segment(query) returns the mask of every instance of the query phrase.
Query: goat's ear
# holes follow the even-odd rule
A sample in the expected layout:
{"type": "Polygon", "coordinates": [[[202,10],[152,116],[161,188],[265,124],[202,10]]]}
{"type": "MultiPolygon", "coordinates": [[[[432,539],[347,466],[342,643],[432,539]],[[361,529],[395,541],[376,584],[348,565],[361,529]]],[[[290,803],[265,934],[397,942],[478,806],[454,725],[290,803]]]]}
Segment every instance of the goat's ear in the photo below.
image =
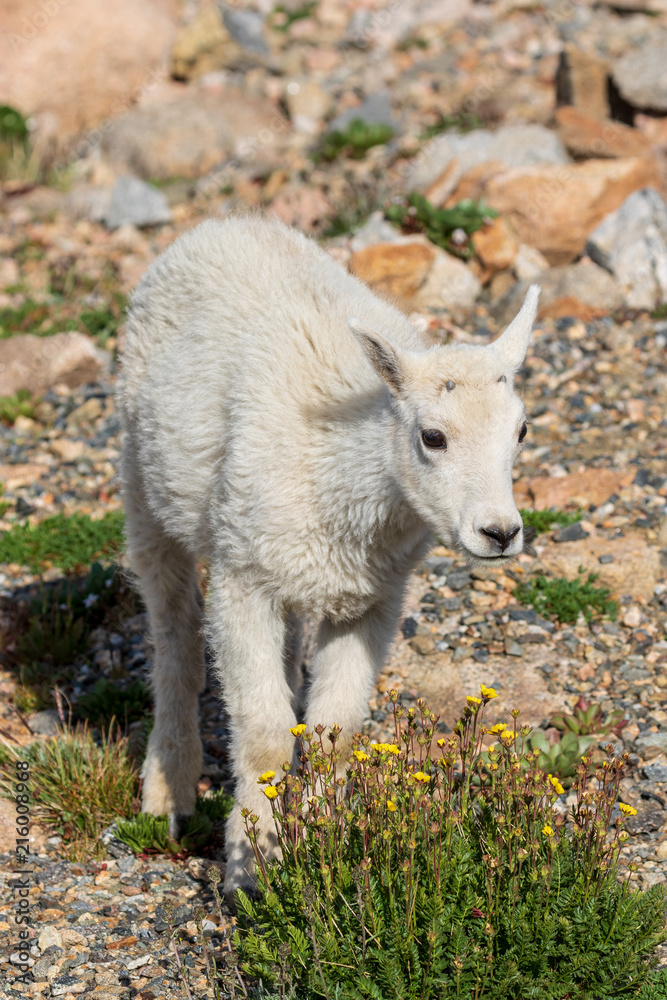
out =
{"type": "Polygon", "coordinates": [[[404,387],[407,379],[407,373],[405,359],[402,353],[388,341],[385,337],[368,327],[355,317],[348,317],[348,326],[363,348],[369,360],[377,372],[393,392],[400,393],[404,387]]]}
{"type": "Polygon", "coordinates": [[[517,371],[523,362],[528,348],[537,311],[537,304],[541,286],[534,284],[529,287],[521,310],[502,335],[491,344],[493,348],[503,359],[512,371],[517,371]]]}

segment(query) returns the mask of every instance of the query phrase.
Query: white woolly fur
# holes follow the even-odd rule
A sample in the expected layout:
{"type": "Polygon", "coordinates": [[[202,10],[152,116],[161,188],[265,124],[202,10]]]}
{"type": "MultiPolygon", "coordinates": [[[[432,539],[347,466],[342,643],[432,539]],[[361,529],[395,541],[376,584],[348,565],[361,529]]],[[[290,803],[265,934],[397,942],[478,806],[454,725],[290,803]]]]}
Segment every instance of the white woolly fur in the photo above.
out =
{"type": "Polygon", "coordinates": [[[277,222],[254,216],[207,221],[180,238],[153,263],[132,298],[117,401],[125,432],[122,466],[129,557],[149,612],[154,643],[155,720],[143,772],[143,810],[171,815],[173,828],[193,810],[202,761],[196,698],[204,683],[203,626],[214,648],[230,722],[236,805],[228,823],[226,891],[252,883],[252,863],[239,811],[245,805],[260,816],[262,850],[274,852],[269,807],[256,776],[291,760],[300,659],[300,621],[306,616],[320,624],[304,716],[308,725],[339,723],[348,742],[361,725],[372,685],[394,635],[407,575],[426,550],[433,532],[476,562],[502,561],[522,550],[521,522],[512,498],[511,471],[525,414],[512,380],[523,359],[535,314],[538,290],[533,286],[517,319],[492,346],[428,347],[403,314],[348,273],[311,240],[277,222]],[[205,611],[195,577],[195,558],[209,560],[210,584],[205,611]],[[423,430],[440,431],[447,447],[426,446],[423,430]]]}

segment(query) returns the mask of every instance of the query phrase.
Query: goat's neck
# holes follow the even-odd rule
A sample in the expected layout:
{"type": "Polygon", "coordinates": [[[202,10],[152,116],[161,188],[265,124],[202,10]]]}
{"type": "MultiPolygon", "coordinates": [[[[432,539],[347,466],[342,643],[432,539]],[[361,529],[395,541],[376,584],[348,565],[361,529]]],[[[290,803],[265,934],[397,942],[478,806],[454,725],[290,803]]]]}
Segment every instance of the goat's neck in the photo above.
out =
{"type": "Polygon", "coordinates": [[[398,477],[395,423],[388,405],[352,420],[328,424],[326,448],[318,461],[320,489],[324,504],[324,516],[329,528],[342,537],[354,538],[363,546],[379,544],[401,544],[402,536],[414,536],[415,532],[427,530],[420,518],[409,504],[399,484],[398,477]]]}

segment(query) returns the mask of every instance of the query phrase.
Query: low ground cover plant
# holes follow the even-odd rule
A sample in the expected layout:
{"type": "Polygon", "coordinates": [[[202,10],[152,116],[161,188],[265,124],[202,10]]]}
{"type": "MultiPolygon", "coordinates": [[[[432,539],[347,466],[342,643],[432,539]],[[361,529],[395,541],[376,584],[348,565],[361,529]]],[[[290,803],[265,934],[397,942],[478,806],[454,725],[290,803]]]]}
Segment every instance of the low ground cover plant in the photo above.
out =
{"type": "Polygon", "coordinates": [[[611,597],[611,592],[608,588],[593,586],[599,574],[591,573],[584,577],[584,568],[580,566],[578,576],[573,580],[558,578],[550,579],[542,574],[526,583],[519,584],[514,593],[518,601],[523,604],[530,604],[538,614],[555,618],[562,623],[571,624],[576,622],[581,613],[588,623],[594,618],[607,617],[614,620],[618,613],[618,602],[611,597]]]}
{"type": "Polygon", "coordinates": [[[31,398],[30,392],[24,389],[19,389],[16,393],[10,396],[0,397],[0,422],[10,425],[13,425],[18,416],[32,417],[34,412],[34,403],[31,398]]]}
{"type": "Polygon", "coordinates": [[[40,572],[50,564],[66,572],[89,566],[96,558],[113,556],[122,549],[124,517],[122,511],[109,511],[101,519],[93,520],[88,514],[78,513],[68,516],[62,513],[49,517],[33,526],[27,523],[17,524],[0,535],[0,562],[15,563],[28,567],[34,572],[40,572]]]}
{"type": "Polygon", "coordinates": [[[139,777],[136,765],[128,752],[126,739],[118,736],[114,726],[97,738],[88,727],[65,730],[57,736],[44,741],[35,741],[26,748],[5,743],[0,749],[0,794],[10,798],[14,797],[15,770],[16,760],[26,761],[30,766],[31,805],[33,818],[52,833],[62,836],[66,854],[73,860],[103,856],[105,849],[99,840],[100,832],[111,823],[138,810],[139,777]]]}
{"type": "Polygon", "coordinates": [[[466,199],[449,208],[439,208],[430,203],[423,195],[413,191],[406,199],[388,206],[384,211],[387,219],[401,226],[405,232],[424,232],[431,242],[459,257],[467,258],[472,255],[472,248],[468,238],[481,228],[490,219],[495,217],[499,214],[483,202],[466,199]]]}
{"type": "MultiPolygon", "coordinates": [[[[272,804],[282,860],[267,863],[257,851],[260,897],[255,900],[238,891],[239,929],[235,939],[243,972],[295,998],[446,1000],[450,998],[605,998],[636,990],[649,974],[651,952],[665,936],[663,887],[635,893],[619,875],[618,854],[625,836],[621,821],[612,828],[611,819],[624,766],[610,747],[591,778],[588,757],[581,762],[575,783],[576,803],[568,813],[554,808],[564,790],[557,777],[540,770],[538,750],[523,753],[521,743],[530,731],[515,720],[486,727],[483,713],[496,692],[483,686],[479,697],[470,697],[452,736],[435,741],[437,720],[422,703],[406,712],[394,701],[395,743],[378,745],[359,737],[346,760],[338,750],[339,729],[293,730],[303,744],[298,774],[269,772],[259,777],[272,804]]],[[[257,817],[245,811],[247,832],[255,846],[257,817]]],[[[622,803],[622,817],[635,811],[622,803]]]]}
{"type": "Polygon", "coordinates": [[[130,846],[137,854],[156,853],[185,855],[203,849],[211,842],[216,825],[220,828],[230,813],[233,803],[233,798],[222,790],[207,797],[198,797],[194,814],[186,820],[178,841],[169,836],[169,819],[166,815],[158,817],[141,813],[129,819],[118,821],[115,837],[130,846]]]}

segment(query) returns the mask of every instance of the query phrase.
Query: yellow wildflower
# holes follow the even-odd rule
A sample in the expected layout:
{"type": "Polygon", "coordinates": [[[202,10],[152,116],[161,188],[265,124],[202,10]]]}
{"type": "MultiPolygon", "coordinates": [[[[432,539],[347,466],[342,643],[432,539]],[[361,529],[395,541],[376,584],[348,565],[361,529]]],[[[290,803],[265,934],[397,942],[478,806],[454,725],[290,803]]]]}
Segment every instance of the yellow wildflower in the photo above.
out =
{"type": "Polygon", "coordinates": [[[551,826],[546,823],[542,830],[543,835],[550,838],[554,836],[554,832],[551,826]]]}
{"type": "Polygon", "coordinates": [[[481,692],[483,698],[490,700],[496,698],[497,696],[495,689],[486,687],[483,683],[480,688],[481,692]]]}
{"type": "Polygon", "coordinates": [[[362,762],[367,761],[369,758],[368,754],[367,754],[362,751],[358,750],[354,750],[353,755],[357,761],[362,762]]]}
{"type": "Polygon", "coordinates": [[[513,740],[516,736],[515,730],[508,729],[504,729],[500,734],[501,739],[509,740],[513,740]]]}
{"type": "Polygon", "coordinates": [[[275,776],[276,772],[272,770],[268,770],[262,774],[258,777],[257,782],[261,784],[270,782],[275,776]]]}
{"type": "Polygon", "coordinates": [[[430,775],[428,775],[421,771],[413,773],[414,779],[420,782],[424,783],[428,783],[431,779],[430,775]]]}
{"type": "Polygon", "coordinates": [[[274,786],[270,786],[264,789],[264,793],[267,798],[271,800],[275,799],[278,795],[278,791],[274,786]]]}
{"type": "Polygon", "coordinates": [[[481,699],[471,695],[469,695],[465,698],[467,702],[470,707],[475,707],[481,705],[481,699]]]}
{"type": "Polygon", "coordinates": [[[634,816],[638,814],[636,808],[621,802],[619,802],[619,808],[622,813],[627,816],[634,816]]]}
{"type": "Polygon", "coordinates": [[[387,809],[392,812],[397,810],[395,809],[397,809],[396,803],[391,800],[387,800],[387,809]]]}
{"type": "Polygon", "coordinates": [[[308,727],[303,723],[289,729],[289,730],[292,735],[296,737],[301,737],[308,727]]]}
{"type": "Polygon", "coordinates": [[[564,794],[564,789],[558,778],[550,774],[549,773],[548,779],[554,789],[559,795],[564,794]]]}
{"type": "Polygon", "coordinates": [[[446,740],[443,738],[437,740],[437,746],[441,748],[445,747],[446,740]]]}
{"type": "Polygon", "coordinates": [[[488,730],[489,734],[496,735],[500,734],[507,728],[505,723],[497,723],[492,727],[488,730]]]}
{"type": "Polygon", "coordinates": [[[372,743],[371,746],[372,749],[379,753],[388,753],[393,755],[397,755],[401,752],[397,745],[388,743],[372,743]]]}

